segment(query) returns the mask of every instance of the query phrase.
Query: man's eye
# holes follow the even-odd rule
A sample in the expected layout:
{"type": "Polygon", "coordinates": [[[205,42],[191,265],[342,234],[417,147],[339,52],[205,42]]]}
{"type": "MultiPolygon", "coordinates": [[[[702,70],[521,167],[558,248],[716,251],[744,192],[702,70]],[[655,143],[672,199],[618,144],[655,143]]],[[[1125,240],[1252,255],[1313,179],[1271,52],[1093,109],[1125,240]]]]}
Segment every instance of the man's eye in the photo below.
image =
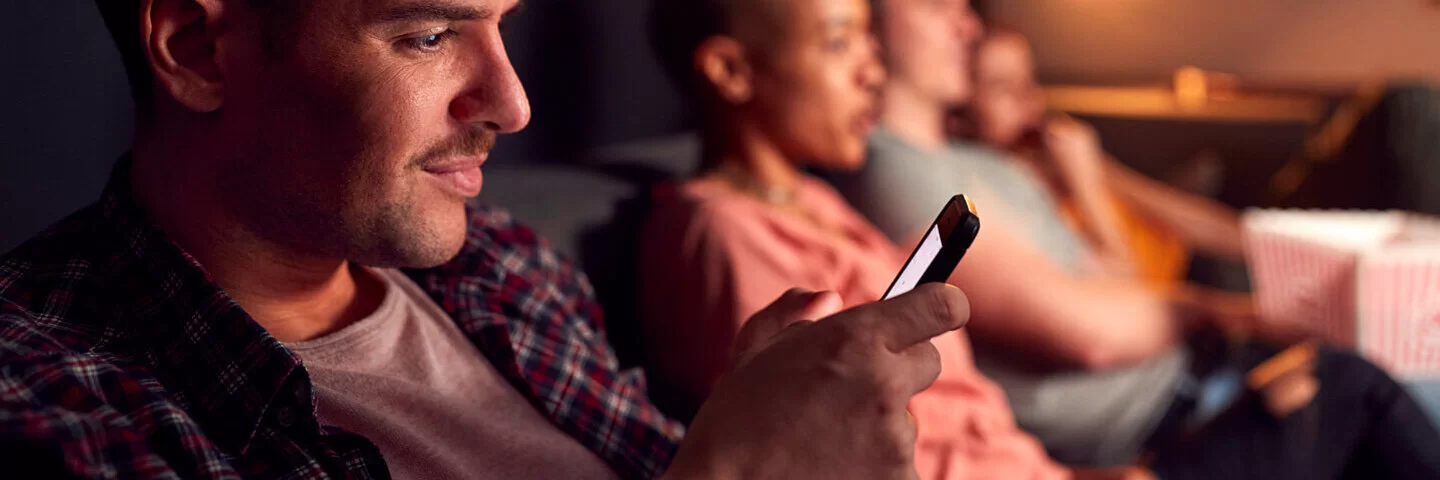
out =
{"type": "Polygon", "coordinates": [[[405,48],[420,52],[432,52],[439,51],[447,40],[458,33],[448,29],[443,31],[404,39],[401,42],[405,48]]]}

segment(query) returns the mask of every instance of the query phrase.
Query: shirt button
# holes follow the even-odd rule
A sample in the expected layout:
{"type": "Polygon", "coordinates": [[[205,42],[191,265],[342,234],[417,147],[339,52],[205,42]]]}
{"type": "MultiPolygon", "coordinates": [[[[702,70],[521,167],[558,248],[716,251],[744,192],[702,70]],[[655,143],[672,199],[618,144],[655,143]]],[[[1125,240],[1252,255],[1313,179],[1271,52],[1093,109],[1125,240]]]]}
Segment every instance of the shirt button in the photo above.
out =
{"type": "Polygon", "coordinates": [[[294,409],[290,407],[281,407],[276,414],[276,420],[279,425],[285,428],[289,428],[293,426],[296,419],[294,409]]]}

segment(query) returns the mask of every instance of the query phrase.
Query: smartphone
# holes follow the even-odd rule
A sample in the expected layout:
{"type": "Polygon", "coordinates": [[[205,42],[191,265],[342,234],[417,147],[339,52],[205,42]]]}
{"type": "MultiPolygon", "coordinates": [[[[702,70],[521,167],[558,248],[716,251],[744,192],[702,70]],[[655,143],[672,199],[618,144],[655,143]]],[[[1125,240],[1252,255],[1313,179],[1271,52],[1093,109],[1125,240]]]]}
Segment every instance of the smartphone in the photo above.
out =
{"type": "Polygon", "coordinates": [[[979,218],[973,203],[965,195],[956,195],[947,202],[938,216],[881,299],[888,299],[907,293],[920,284],[946,281],[977,236],[980,228],[979,218]]]}

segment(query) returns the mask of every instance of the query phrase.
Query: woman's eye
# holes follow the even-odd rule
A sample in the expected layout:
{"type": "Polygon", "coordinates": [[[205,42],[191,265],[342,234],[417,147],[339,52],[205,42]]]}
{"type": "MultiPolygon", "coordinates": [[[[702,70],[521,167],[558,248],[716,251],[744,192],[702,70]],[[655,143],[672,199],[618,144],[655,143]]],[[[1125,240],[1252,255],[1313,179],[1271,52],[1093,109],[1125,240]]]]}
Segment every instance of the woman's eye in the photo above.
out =
{"type": "Polygon", "coordinates": [[[405,47],[416,51],[425,52],[434,52],[440,50],[443,46],[445,42],[457,33],[452,30],[447,30],[420,36],[407,38],[402,41],[405,47]]]}
{"type": "Polygon", "coordinates": [[[843,37],[829,39],[825,43],[825,48],[830,51],[844,51],[848,49],[851,43],[849,38],[843,37]]]}

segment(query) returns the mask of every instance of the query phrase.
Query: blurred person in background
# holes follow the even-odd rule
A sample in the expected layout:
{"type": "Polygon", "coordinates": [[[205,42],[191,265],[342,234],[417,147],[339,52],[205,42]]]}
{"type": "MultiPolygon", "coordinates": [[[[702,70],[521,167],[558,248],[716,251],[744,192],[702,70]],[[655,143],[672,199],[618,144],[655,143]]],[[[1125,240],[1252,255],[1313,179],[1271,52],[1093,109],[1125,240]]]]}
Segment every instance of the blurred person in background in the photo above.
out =
{"type": "MultiPolygon", "coordinates": [[[[803,172],[806,167],[852,171],[862,163],[884,76],[870,29],[870,9],[865,0],[727,1],[659,0],[653,13],[654,41],[661,60],[703,115],[701,172],[687,182],[659,187],[641,247],[642,315],[652,392],[663,407],[683,418],[701,404],[730,360],[730,343],[752,314],[793,286],[835,292],[820,300],[838,308],[877,302],[907,256],[849,206],[827,185],[803,172]]],[[[909,406],[919,429],[915,462],[921,479],[1069,478],[1071,473],[1048,459],[1038,442],[1017,428],[1001,390],[975,370],[965,334],[957,332],[934,339],[943,364],[940,378],[909,406]]],[[[1120,475],[1123,470],[1093,475],[1120,475]]]]}
{"type": "Polygon", "coordinates": [[[584,275],[504,210],[466,203],[482,189],[482,167],[498,135],[523,129],[530,119],[529,101],[507,56],[498,25],[518,5],[514,0],[97,0],[129,74],[137,112],[133,152],[118,161],[101,199],[0,257],[0,460],[6,478],[565,478],[913,478],[914,429],[903,408],[939,374],[940,363],[928,338],[963,326],[969,311],[959,290],[934,287],[834,315],[811,307],[817,294],[792,291],[751,320],[735,342],[736,357],[687,431],[649,402],[640,372],[622,369],[605,339],[601,312],[584,275]]]}
{"type": "Polygon", "coordinates": [[[1238,213],[1226,206],[1151,179],[1115,161],[1104,151],[1094,130],[1084,123],[1065,115],[1051,114],[1047,108],[1043,91],[1036,80],[1033,56],[1026,38],[1014,30],[990,28],[979,45],[975,59],[974,99],[953,117],[953,134],[997,148],[1046,189],[1071,227],[1079,232],[1101,267],[1112,274],[1138,278],[1164,292],[1182,283],[1189,258],[1187,246],[1225,260],[1244,261],[1238,213]]]}
{"type": "MultiPolygon", "coordinates": [[[[995,149],[947,138],[946,113],[972,103],[976,89],[971,76],[972,52],[983,30],[964,1],[884,0],[876,11],[878,33],[890,76],[883,93],[882,116],[869,144],[869,162],[855,175],[836,175],[835,183],[850,202],[900,245],[916,245],[933,217],[933,209],[958,192],[972,196],[987,225],[951,279],[970,296],[974,315],[970,330],[977,366],[1004,388],[1022,428],[1039,437],[1056,460],[1079,465],[1128,464],[1147,451],[1160,478],[1337,478],[1350,473],[1413,478],[1440,476],[1440,439],[1412,399],[1382,370],[1354,356],[1321,349],[1311,372],[1294,377],[1279,396],[1297,400],[1307,414],[1268,409],[1268,397],[1243,391],[1243,372],[1270,357],[1276,349],[1260,343],[1243,343],[1233,355],[1198,355],[1187,347],[1189,331],[1230,331],[1241,337],[1255,328],[1247,311],[1235,312],[1183,295],[1163,295],[1131,274],[1119,275],[1070,227],[1046,184],[995,149]],[[944,8],[965,12],[960,15],[944,15],[944,8]]],[[[1084,147],[1085,133],[1075,124],[1064,124],[1066,142],[1054,141],[1054,147],[1084,151],[1090,168],[1100,168],[1098,147],[1084,147]]]]}

